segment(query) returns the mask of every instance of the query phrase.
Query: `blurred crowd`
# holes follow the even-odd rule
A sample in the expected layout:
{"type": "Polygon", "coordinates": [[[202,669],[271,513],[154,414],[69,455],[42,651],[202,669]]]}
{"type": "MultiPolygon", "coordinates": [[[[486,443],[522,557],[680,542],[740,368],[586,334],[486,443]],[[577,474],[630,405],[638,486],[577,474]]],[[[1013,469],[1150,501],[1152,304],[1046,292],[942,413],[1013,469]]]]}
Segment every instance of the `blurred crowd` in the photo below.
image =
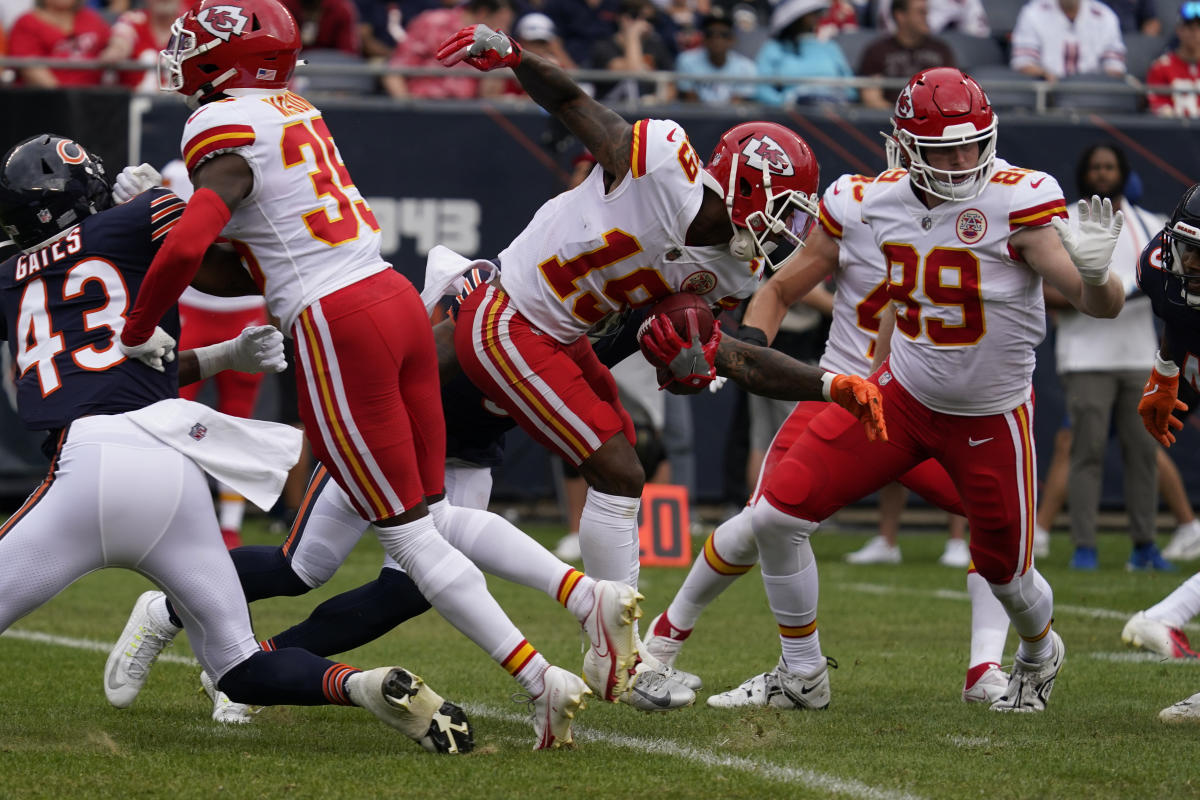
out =
{"type": "MultiPolygon", "coordinates": [[[[1200,116],[1200,0],[798,0],[283,0],[299,21],[306,59],[313,64],[377,63],[406,67],[436,67],[436,45],[459,28],[476,22],[512,32],[525,48],[567,67],[622,72],[620,79],[591,82],[596,96],[605,101],[795,104],[819,102],[888,108],[896,93],[882,88],[856,89],[810,78],[882,77],[904,79],[925,66],[956,65],[984,83],[1041,81],[1061,85],[1070,81],[1144,83],[1148,94],[1117,93],[1092,95],[1112,110],[1146,110],[1163,116],[1200,116]],[[675,81],[638,79],[637,72],[675,72],[675,81]],[[758,76],[790,79],[779,83],[753,81],[758,76]]],[[[132,61],[153,64],[186,0],[6,0],[0,7],[0,54],[117,64],[132,61]]],[[[422,98],[524,97],[516,82],[506,77],[412,76],[312,72],[297,89],[422,98]]],[[[54,66],[5,70],[5,82],[36,87],[115,85],[150,91],[157,85],[154,70],[84,70],[54,66]]],[[[1011,105],[1028,104],[1028,93],[1012,95],[1011,105]]],[[[993,102],[1005,106],[1003,92],[993,102]]]]}

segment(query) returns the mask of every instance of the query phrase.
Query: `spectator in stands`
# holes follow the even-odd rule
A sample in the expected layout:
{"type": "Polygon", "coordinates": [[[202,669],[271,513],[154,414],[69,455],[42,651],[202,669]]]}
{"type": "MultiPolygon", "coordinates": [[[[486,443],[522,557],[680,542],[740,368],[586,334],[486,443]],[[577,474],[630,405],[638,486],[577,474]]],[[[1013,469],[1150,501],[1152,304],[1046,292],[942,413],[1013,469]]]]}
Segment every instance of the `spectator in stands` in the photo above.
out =
{"type": "Polygon", "coordinates": [[[1200,2],[1192,0],[1181,5],[1176,30],[1178,46],[1160,57],[1150,66],[1145,81],[1148,88],[1169,89],[1169,92],[1149,94],[1149,109],[1160,116],[1177,117],[1200,117],[1200,20],[1200,2]]]}
{"type": "MultiPolygon", "coordinates": [[[[84,5],[83,0],[36,0],[34,9],[19,17],[13,25],[9,38],[9,55],[16,57],[33,57],[83,61],[98,61],[108,44],[110,33],[108,25],[100,14],[84,5]]],[[[45,88],[72,86],[96,86],[106,81],[105,70],[77,70],[43,67],[29,67],[19,70],[20,80],[24,85],[45,88]]]]}
{"type": "Polygon", "coordinates": [[[0,26],[6,33],[10,31],[13,25],[19,17],[31,10],[34,6],[34,0],[0,0],[0,26]]]}
{"type": "MultiPolygon", "coordinates": [[[[947,31],[953,31],[969,35],[985,37],[991,34],[987,15],[981,0],[929,0],[927,16],[930,32],[935,34],[947,31]]],[[[897,23],[891,11],[893,0],[878,0],[875,6],[876,26],[893,33],[897,30],[897,23]]],[[[1016,2],[1016,0],[1003,0],[1003,2],[1016,2]]]]}
{"type": "Polygon", "coordinates": [[[830,6],[823,17],[818,22],[816,28],[817,35],[822,38],[829,38],[839,34],[853,32],[859,30],[859,18],[855,5],[848,0],[831,0],[830,6]]]}
{"type": "Polygon", "coordinates": [[[1014,70],[1049,81],[1075,74],[1100,73],[1116,76],[1125,75],[1125,49],[1116,14],[1099,0],[1029,0],[1019,13],[1012,35],[1012,52],[1010,65],[1014,70]]]}
{"type": "Polygon", "coordinates": [[[403,15],[400,4],[392,0],[355,0],[358,19],[359,38],[362,56],[371,61],[382,61],[389,57],[395,47],[396,39],[394,32],[403,34],[403,15]]]}
{"type": "Polygon", "coordinates": [[[191,3],[186,0],[146,0],[144,8],[127,11],[118,18],[112,27],[110,40],[100,59],[112,61],[138,60],[151,67],[144,71],[129,71],[120,73],[120,83],[143,92],[157,92],[159,87],[155,66],[160,51],[166,48],[171,34],[171,28],[176,18],[186,10],[191,3]]]}
{"type": "Polygon", "coordinates": [[[732,50],[734,33],[730,16],[719,5],[703,18],[701,25],[703,45],[681,53],[676,61],[675,70],[681,75],[677,85],[682,99],[716,105],[741,102],[752,99],[755,93],[755,84],[718,83],[689,80],[681,76],[701,77],[715,75],[734,77],[752,77],[756,75],[755,63],[745,56],[732,50]]]}
{"type": "MultiPolygon", "coordinates": [[[[656,13],[650,0],[621,0],[618,9],[616,34],[602,41],[596,42],[592,50],[590,63],[593,68],[615,71],[640,72],[673,69],[674,58],[663,40],[656,31],[652,21],[656,13]]],[[[596,89],[597,97],[608,102],[618,102],[644,98],[652,102],[668,102],[674,99],[675,86],[669,82],[659,85],[652,81],[626,79],[614,82],[597,83],[596,89]]]]}
{"type": "MultiPolygon", "coordinates": [[[[1100,499],[1104,457],[1111,427],[1115,427],[1121,446],[1125,501],[1133,550],[1129,564],[1130,569],[1171,569],[1155,545],[1155,520],[1157,508],[1157,444],[1141,424],[1138,406],[1158,342],[1150,300],[1142,295],[1128,297],[1118,317],[1101,321],[1081,315],[1051,286],[1044,289],[1047,307],[1058,308],[1056,360],[1065,391],[1072,434],[1067,488],[1071,535],[1075,550],[1070,566],[1079,569],[1097,568],[1097,516],[1100,499]]],[[[1124,280],[1128,294],[1136,289],[1135,275],[1140,253],[1166,219],[1131,204],[1122,196],[1130,171],[1124,152],[1114,144],[1103,143],[1089,146],[1079,158],[1076,174],[1080,198],[1096,195],[1112,200],[1113,208],[1124,212],[1124,222],[1112,256],[1111,271],[1124,280]]],[[[1069,209],[1074,219],[1074,204],[1069,209]]]]}
{"type": "MultiPolygon", "coordinates": [[[[871,43],[864,52],[858,74],[867,77],[885,77],[907,79],[923,69],[938,66],[956,66],[952,50],[945,42],[931,35],[927,18],[928,0],[892,0],[891,11],[896,33],[883,36],[871,43]]],[[[864,88],[861,93],[862,103],[869,108],[889,109],[894,105],[899,89],[864,88]]]]}
{"type": "Polygon", "coordinates": [[[543,13],[534,12],[526,14],[519,19],[514,28],[515,37],[525,49],[551,61],[564,69],[573,69],[577,66],[566,51],[552,19],[543,13]]]}
{"type": "Polygon", "coordinates": [[[360,55],[359,23],[356,7],[350,0],[280,0],[296,19],[300,29],[302,47],[307,50],[335,50],[354,56],[360,55]]]}
{"type": "Polygon", "coordinates": [[[576,64],[588,64],[594,43],[611,38],[617,31],[617,12],[619,0],[547,0],[542,11],[553,20],[566,50],[576,64]]]}
{"type": "MultiPolygon", "coordinates": [[[[405,38],[398,42],[389,62],[391,66],[422,67],[441,66],[434,56],[440,44],[463,27],[475,24],[484,24],[495,30],[510,30],[514,17],[511,0],[468,0],[459,6],[435,8],[421,13],[408,23],[405,38]]],[[[475,72],[466,64],[453,70],[450,77],[416,77],[407,79],[400,75],[385,75],[382,82],[389,95],[399,98],[409,97],[424,98],[470,98],[496,95],[503,92],[504,77],[488,77],[481,79],[466,77],[454,77],[453,72],[475,72]]]]}
{"type": "Polygon", "coordinates": [[[759,84],[757,94],[759,101],[771,105],[816,102],[847,102],[856,99],[855,90],[807,84],[803,79],[854,76],[839,46],[835,42],[818,39],[814,31],[829,5],[828,0],[783,0],[775,7],[770,20],[771,37],[760,49],[756,60],[759,76],[783,76],[791,80],[781,85],[759,84]]]}
{"type": "Polygon", "coordinates": [[[1123,33],[1139,33],[1150,36],[1159,36],[1162,32],[1162,24],[1158,17],[1158,12],[1156,0],[1103,0],[1117,15],[1120,24],[1120,28],[1123,33]]]}

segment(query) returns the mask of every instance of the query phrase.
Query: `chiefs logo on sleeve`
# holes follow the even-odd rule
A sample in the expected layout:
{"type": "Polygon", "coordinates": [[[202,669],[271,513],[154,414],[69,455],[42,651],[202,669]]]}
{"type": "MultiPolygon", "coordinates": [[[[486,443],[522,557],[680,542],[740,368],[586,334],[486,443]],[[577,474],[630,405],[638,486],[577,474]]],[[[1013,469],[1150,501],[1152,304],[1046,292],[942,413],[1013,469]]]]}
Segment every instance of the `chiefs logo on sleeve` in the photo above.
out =
{"type": "Polygon", "coordinates": [[[747,165],[752,168],[760,170],[766,167],[771,173],[786,176],[794,175],[794,168],[784,149],[769,136],[751,137],[743,149],[742,154],[747,160],[747,165]]]}
{"type": "Polygon", "coordinates": [[[224,41],[229,41],[232,36],[241,36],[249,21],[240,7],[231,5],[220,5],[207,8],[196,15],[197,21],[203,28],[214,36],[224,41]]]}

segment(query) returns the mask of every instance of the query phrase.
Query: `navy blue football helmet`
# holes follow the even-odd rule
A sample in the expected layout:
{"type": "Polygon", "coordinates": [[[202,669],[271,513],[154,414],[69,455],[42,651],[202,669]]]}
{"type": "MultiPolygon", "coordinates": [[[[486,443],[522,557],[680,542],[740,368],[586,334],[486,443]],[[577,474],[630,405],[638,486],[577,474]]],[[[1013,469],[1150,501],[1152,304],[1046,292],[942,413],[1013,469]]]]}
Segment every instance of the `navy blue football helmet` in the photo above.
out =
{"type": "Polygon", "coordinates": [[[8,151],[0,162],[0,228],[24,251],[32,250],[91,215],[112,207],[111,188],[101,159],[71,139],[51,134],[40,134],[18,144],[8,151]]]}

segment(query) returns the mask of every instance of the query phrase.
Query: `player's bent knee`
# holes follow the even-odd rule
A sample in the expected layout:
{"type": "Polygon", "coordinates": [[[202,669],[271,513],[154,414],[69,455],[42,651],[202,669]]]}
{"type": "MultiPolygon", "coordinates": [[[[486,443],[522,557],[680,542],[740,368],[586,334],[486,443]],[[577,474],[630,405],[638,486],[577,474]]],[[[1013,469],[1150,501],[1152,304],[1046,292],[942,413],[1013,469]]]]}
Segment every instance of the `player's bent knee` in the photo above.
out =
{"type": "Polygon", "coordinates": [[[778,508],[764,498],[756,503],[752,512],[751,522],[756,539],[763,537],[775,538],[780,537],[790,537],[798,542],[809,537],[819,526],[818,522],[798,517],[788,511],[778,508]]]}
{"type": "Polygon", "coordinates": [[[622,436],[618,435],[606,443],[579,466],[579,471],[592,488],[605,494],[629,497],[640,497],[645,484],[645,473],[634,449],[622,436]]]}
{"type": "Polygon", "coordinates": [[[829,474],[814,469],[806,462],[796,458],[785,458],[772,473],[763,488],[763,499],[756,504],[756,509],[765,501],[776,509],[781,509],[793,517],[809,520],[823,520],[837,510],[837,506],[832,506],[822,497],[828,494],[824,490],[829,474]]]}

